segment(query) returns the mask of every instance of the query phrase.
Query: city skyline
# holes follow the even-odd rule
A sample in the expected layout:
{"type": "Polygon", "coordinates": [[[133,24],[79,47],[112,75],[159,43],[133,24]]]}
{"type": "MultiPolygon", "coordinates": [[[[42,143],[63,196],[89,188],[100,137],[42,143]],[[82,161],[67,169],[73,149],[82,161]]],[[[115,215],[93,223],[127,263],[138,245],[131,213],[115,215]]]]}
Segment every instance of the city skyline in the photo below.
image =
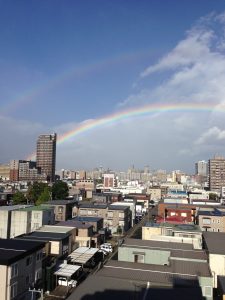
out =
{"type": "Polygon", "coordinates": [[[179,169],[192,173],[195,161],[212,158],[216,154],[225,155],[224,105],[225,101],[224,73],[225,63],[225,14],[223,1],[182,1],[182,5],[179,1],[151,1],[109,2],[97,0],[96,1],[78,2],[68,1],[67,5],[57,1],[53,7],[49,1],[38,3],[25,1],[19,4],[5,3],[1,2],[1,25],[0,33],[4,42],[0,50],[1,60],[0,123],[1,129],[0,136],[3,141],[1,148],[1,163],[8,162],[12,159],[24,159],[35,150],[35,141],[38,135],[57,131],[58,137],[69,136],[69,132],[76,132],[80,128],[89,128],[74,134],[57,145],[57,168],[88,169],[101,165],[114,169],[126,169],[133,164],[139,168],[147,164],[154,169],[179,169]],[[131,110],[137,110],[143,107],[182,107],[189,106],[209,106],[209,110],[152,110],[147,113],[114,119],[108,116],[117,116],[131,110]],[[107,117],[109,122],[103,122],[107,117]]]}

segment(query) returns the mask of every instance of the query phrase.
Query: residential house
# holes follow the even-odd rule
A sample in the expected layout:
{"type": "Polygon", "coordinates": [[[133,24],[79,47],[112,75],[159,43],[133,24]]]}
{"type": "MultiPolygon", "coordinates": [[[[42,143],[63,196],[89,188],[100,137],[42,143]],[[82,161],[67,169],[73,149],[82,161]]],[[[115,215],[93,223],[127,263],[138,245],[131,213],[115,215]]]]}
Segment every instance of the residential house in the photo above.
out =
{"type": "Polygon", "coordinates": [[[9,300],[13,299],[20,300],[29,300],[32,298],[32,294],[28,291],[31,286],[41,288],[42,272],[42,267],[43,249],[46,243],[35,241],[27,241],[16,239],[0,239],[0,271],[1,275],[0,286],[0,300],[9,300]]]}

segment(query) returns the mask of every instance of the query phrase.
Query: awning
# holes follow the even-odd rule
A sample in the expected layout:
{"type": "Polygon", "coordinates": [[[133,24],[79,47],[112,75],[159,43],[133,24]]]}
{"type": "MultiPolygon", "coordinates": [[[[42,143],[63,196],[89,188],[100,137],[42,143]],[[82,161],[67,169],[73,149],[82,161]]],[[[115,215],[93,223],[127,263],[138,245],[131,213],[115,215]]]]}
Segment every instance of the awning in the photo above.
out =
{"type": "Polygon", "coordinates": [[[81,268],[80,266],[67,264],[60,264],[58,267],[56,272],[54,272],[54,275],[65,277],[69,278],[81,268]]]}
{"type": "Polygon", "coordinates": [[[71,262],[75,263],[84,264],[88,262],[99,250],[98,248],[97,248],[79,247],[71,253],[68,257],[69,258],[71,262]]]}

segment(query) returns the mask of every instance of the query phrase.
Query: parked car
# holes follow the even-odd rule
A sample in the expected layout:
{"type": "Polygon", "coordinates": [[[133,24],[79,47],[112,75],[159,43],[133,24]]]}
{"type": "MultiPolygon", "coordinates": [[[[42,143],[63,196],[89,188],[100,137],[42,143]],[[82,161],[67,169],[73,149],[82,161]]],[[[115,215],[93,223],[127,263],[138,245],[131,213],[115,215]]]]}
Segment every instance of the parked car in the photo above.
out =
{"type": "Polygon", "coordinates": [[[77,285],[77,281],[75,280],[69,279],[71,280],[67,280],[67,278],[63,277],[59,277],[58,280],[58,285],[73,287],[76,287],[77,285]]]}
{"type": "Polygon", "coordinates": [[[100,250],[103,250],[109,253],[109,252],[113,252],[113,250],[112,245],[108,243],[105,243],[100,246],[100,250]]]}

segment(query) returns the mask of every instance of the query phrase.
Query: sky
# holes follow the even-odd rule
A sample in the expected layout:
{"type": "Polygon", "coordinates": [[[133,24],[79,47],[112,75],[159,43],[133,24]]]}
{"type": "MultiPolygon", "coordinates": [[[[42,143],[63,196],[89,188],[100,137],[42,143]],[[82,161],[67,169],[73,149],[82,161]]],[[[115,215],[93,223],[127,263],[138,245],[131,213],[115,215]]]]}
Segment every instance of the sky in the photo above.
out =
{"type": "Polygon", "coordinates": [[[194,163],[199,160],[207,160],[217,154],[225,156],[225,59],[225,0],[88,0],[29,0],[11,1],[0,0],[0,163],[7,163],[12,159],[25,159],[35,151],[38,134],[56,132],[59,137],[89,122],[94,122],[107,116],[147,105],[181,105],[190,104],[211,106],[210,110],[185,110],[163,111],[113,120],[96,127],[91,127],[57,144],[57,169],[90,169],[100,166],[117,170],[125,170],[132,165],[140,169],[147,165],[152,169],[181,170],[194,173],[194,163]]]}

